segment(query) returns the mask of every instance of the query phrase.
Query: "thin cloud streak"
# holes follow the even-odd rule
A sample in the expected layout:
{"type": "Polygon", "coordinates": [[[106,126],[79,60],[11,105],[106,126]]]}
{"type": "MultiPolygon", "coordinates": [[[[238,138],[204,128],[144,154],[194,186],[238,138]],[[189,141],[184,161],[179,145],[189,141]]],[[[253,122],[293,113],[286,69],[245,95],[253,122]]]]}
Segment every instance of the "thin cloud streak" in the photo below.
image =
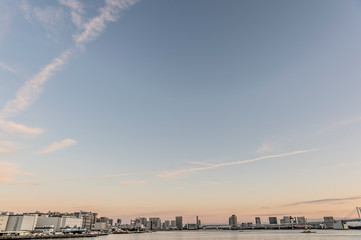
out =
{"type": "Polygon", "coordinates": [[[337,198],[319,199],[307,201],[296,202],[294,203],[283,205],[284,206],[293,206],[309,204],[318,204],[331,203],[343,201],[348,201],[361,199],[361,196],[357,196],[353,197],[341,198],[337,198]]]}
{"type": "Polygon", "coordinates": [[[78,34],[74,35],[74,40],[77,47],[81,47],[85,43],[86,43],[95,39],[105,30],[107,22],[114,22],[118,19],[120,11],[127,9],[133,5],[138,1],[134,0],[106,0],[106,5],[100,9],[100,14],[96,17],[92,18],[91,20],[84,24],[84,31],[78,34]]]}
{"type": "Polygon", "coordinates": [[[0,119],[11,117],[16,115],[30,106],[36,100],[43,90],[43,86],[46,82],[55,72],[60,70],[62,66],[66,63],[71,53],[71,49],[66,49],[60,56],[55,58],[47,65],[37,74],[31,79],[26,82],[18,91],[16,95],[15,99],[8,101],[0,113],[0,119]]]}
{"type": "MultiPolygon", "coordinates": [[[[33,103],[34,103],[42,92],[45,84],[49,79],[52,76],[64,66],[73,52],[75,48],[67,48],[64,52],[54,59],[32,78],[29,80],[17,91],[15,99],[8,101],[0,112],[0,129],[12,132],[19,132],[27,134],[41,134],[44,130],[37,128],[32,128],[11,122],[7,122],[2,119],[4,119],[15,116],[29,107],[33,103]]],[[[85,30],[74,36],[74,42],[77,48],[83,48],[83,44],[96,39],[105,29],[107,22],[113,22],[117,20],[121,11],[128,8],[137,2],[134,0],[106,0],[106,3],[104,7],[100,9],[100,15],[97,16],[91,19],[80,27],[85,30]]],[[[82,6],[73,1],[72,2],[64,0],[61,3],[71,8],[72,12],[80,14],[82,11],[82,6]]],[[[21,6],[27,19],[30,19],[31,8],[24,0],[21,6]]],[[[79,14],[73,20],[78,24],[80,24],[79,14]]]]}
{"type": "Polygon", "coordinates": [[[276,155],[272,155],[264,156],[252,159],[240,161],[230,162],[226,163],[214,164],[208,165],[210,166],[195,168],[190,168],[180,169],[173,171],[166,171],[159,174],[157,176],[161,178],[168,178],[178,176],[178,175],[188,173],[202,171],[221,167],[237,165],[249,163],[262,160],[290,156],[316,151],[316,149],[311,149],[313,150],[302,150],[286,153],[276,155]]]}
{"type": "Polygon", "coordinates": [[[47,147],[44,148],[37,152],[37,154],[42,154],[49,153],[51,152],[60,150],[71,146],[76,144],[78,142],[72,139],[68,138],[58,142],[56,142],[47,147]]]}
{"type": "Polygon", "coordinates": [[[0,62],[0,68],[4,69],[5,70],[13,73],[18,74],[18,71],[14,68],[10,66],[9,66],[6,64],[2,62],[0,62]]]}
{"type": "Polygon", "coordinates": [[[83,6],[79,1],[75,0],[59,0],[59,3],[65,6],[70,8],[72,21],[78,28],[82,28],[83,26],[82,13],[83,15],[84,9],[83,11],[83,6]]]}
{"type": "Polygon", "coordinates": [[[15,132],[27,135],[39,135],[43,133],[44,131],[43,129],[39,128],[35,128],[29,127],[13,122],[9,121],[5,121],[0,119],[0,129],[7,132],[13,133],[15,132]]]}

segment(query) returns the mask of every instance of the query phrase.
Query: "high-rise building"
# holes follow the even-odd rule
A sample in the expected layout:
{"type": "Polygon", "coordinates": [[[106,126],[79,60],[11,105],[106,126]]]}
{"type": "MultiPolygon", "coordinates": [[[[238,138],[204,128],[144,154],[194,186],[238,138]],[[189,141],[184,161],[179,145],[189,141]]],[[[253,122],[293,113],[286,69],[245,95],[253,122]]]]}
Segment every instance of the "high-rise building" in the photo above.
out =
{"type": "Polygon", "coordinates": [[[170,227],[170,221],[169,220],[165,220],[164,223],[164,227],[165,229],[169,229],[170,227]]]}
{"type": "Polygon", "coordinates": [[[269,217],[269,224],[278,224],[277,219],[277,217],[269,217]]]}
{"type": "Polygon", "coordinates": [[[256,226],[260,226],[261,225],[261,221],[260,217],[255,217],[255,220],[256,226]]]}
{"type": "Polygon", "coordinates": [[[183,228],[183,220],[182,216],[176,216],[175,222],[176,220],[176,226],[178,230],[182,230],[183,228]]]}
{"type": "Polygon", "coordinates": [[[120,227],[119,226],[121,225],[122,221],[121,219],[117,219],[116,224],[116,226],[120,227]]]}
{"type": "Polygon", "coordinates": [[[229,226],[232,228],[237,228],[238,224],[237,220],[237,216],[235,215],[231,215],[233,216],[229,217],[229,226]]]}
{"type": "Polygon", "coordinates": [[[159,217],[155,217],[157,218],[149,218],[149,222],[150,226],[149,228],[152,230],[160,230],[161,228],[161,221],[159,217]]]}
{"type": "Polygon", "coordinates": [[[172,228],[176,228],[176,221],[175,220],[171,220],[171,226],[172,228]]]}

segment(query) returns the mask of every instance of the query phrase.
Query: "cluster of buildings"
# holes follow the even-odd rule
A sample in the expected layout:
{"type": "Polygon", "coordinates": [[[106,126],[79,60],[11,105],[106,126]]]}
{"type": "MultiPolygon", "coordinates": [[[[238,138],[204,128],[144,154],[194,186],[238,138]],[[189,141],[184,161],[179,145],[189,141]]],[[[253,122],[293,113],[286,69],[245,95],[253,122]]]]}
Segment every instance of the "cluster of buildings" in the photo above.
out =
{"type": "Polygon", "coordinates": [[[282,228],[280,227],[287,228],[301,228],[310,227],[328,229],[333,229],[336,222],[332,216],[327,216],[323,218],[323,221],[319,221],[307,222],[307,219],[303,216],[291,217],[293,216],[284,216],[278,221],[277,217],[268,217],[268,223],[262,224],[260,217],[255,217],[255,224],[251,222],[243,223],[238,224],[236,215],[229,216],[229,228],[231,229],[250,228],[254,229],[255,228],[282,228]]]}
{"type": "Polygon", "coordinates": [[[112,220],[105,217],[97,218],[98,214],[96,213],[80,211],[80,212],[69,213],[51,212],[44,213],[38,212],[31,213],[15,214],[12,212],[0,212],[0,235],[9,234],[19,234],[23,233],[36,232],[48,234],[60,233],[80,233],[92,231],[100,231],[110,229],[112,225],[112,220]]]}
{"type": "Polygon", "coordinates": [[[162,222],[159,217],[154,217],[148,218],[141,217],[131,220],[129,224],[122,224],[122,219],[117,219],[114,223],[113,220],[107,217],[98,217],[97,213],[82,211],[70,213],[50,212],[44,213],[38,212],[15,214],[12,212],[0,212],[0,235],[19,235],[31,233],[53,234],[70,233],[109,232],[132,231],[145,231],[174,230],[181,230],[185,229],[190,230],[196,230],[201,228],[201,221],[196,216],[196,223],[183,224],[183,216],[178,216],[173,220],[166,220],[162,222]]]}
{"type": "Polygon", "coordinates": [[[163,223],[159,217],[152,217],[148,219],[143,217],[140,217],[130,221],[130,224],[129,224],[120,225],[116,226],[123,230],[148,230],[152,231],[167,230],[196,230],[201,229],[201,220],[199,220],[198,216],[196,217],[195,222],[196,223],[190,223],[184,224],[183,221],[183,217],[181,216],[176,216],[174,220],[164,220],[163,223]]]}
{"type": "Polygon", "coordinates": [[[268,223],[262,223],[260,217],[255,217],[255,223],[251,222],[239,223],[236,215],[229,216],[229,226],[206,225],[202,226],[201,221],[197,216],[194,223],[183,224],[183,216],[177,216],[171,220],[166,220],[162,221],[159,217],[149,217],[151,218],[139,217],[131,220],[129,224],[122,224],[122,220],[118,218],[115,222],[107,217],[98,217],[97,213],[82,211],[70,213],[50,212],[44,213],[38,212],[18,214],[11,212],[0,212],[0,235],[35,233],[47,234],[103,232],[108,233],[119,233],[123,231],[143,231],[176,230],[191,230],[219,228],[226,229],[258,229],[303,228],[307,227],[329,229],[337,228],[337,222],[331,217],[324,217],[323,221],[313,222],[308,222],[304,216],[291,217],[293,216],[284,216],[279,220],[275,217],[268,217],[268,223]]]}

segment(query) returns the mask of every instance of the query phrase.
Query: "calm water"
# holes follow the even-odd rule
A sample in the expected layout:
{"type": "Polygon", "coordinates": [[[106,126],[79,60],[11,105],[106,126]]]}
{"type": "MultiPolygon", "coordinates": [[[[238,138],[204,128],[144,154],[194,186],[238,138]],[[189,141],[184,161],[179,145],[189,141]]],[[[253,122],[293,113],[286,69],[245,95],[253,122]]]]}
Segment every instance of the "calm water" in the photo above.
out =
{"type": "Polygon", "coordinates": [[[300,232],[303,230],[284,230],[280,231],[276,230],[270,231],[246,231],[242,232],[236,231],[211,231],[204,231],[160,232],[140,234],[120,234],[110,235],[92,239],[90,240],[336,240],[357,239],[361,240],[361,230],[348,230],[344,231],[326,230],[318,230],[317,233],[306,234],[300,232]]]}

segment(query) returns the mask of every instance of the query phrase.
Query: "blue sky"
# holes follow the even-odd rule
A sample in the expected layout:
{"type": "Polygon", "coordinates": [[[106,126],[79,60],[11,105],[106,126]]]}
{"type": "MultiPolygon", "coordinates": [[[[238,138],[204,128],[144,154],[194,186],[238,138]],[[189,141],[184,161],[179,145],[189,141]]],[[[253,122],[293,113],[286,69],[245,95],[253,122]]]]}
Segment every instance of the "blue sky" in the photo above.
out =
{"type": "Polygon", "coordinates": [[[63,1],[1,1],[0,6],[0,145],[0,187],[4,193],[13,196],[2,203],[4,210],[22,211],[41,210],[93,210],[105,215],[125,217],[158,215],[166,219],[176,215],[193,216],[198,214],[207,222],[218,222],[232,214],[251,216],[278,212],[313,217],[328,215],[345,216],[361,199],[353,184],[359,181],[361,126],[360,94],[361,30],[361,1],[126,1],[63,1]],[[16,199],[28,192],[28,203],[20,203],[16,199]],[[78,195],[73,199],[63,198],[66,191],[78,195]],[[332,199],[312,204],[306,201],[332,199]]]}

